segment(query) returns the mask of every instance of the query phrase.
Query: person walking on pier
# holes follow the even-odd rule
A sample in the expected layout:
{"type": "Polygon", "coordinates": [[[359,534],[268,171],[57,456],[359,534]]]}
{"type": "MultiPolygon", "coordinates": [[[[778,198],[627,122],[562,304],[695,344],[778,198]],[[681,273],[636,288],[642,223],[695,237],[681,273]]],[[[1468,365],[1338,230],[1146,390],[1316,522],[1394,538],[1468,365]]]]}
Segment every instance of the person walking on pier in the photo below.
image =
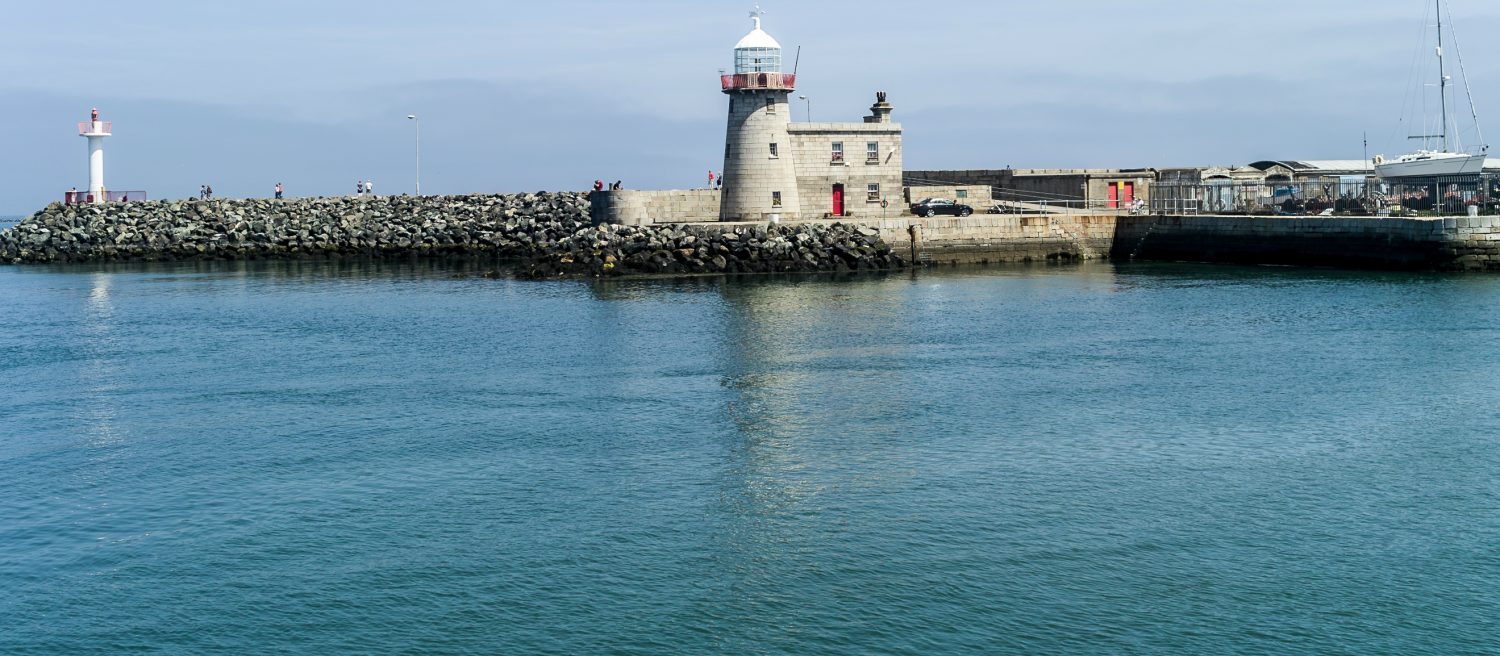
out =
{"type": "Polygon", "coordinates": [[[359,179],[356,183],[356,196],[363,195],[364,187],[364,181],[359,179]]]}
{"type": "Polygon", "coordinates": [[[373,196],[373,182],[368,180],[364,181],[364,190],[367,195],[373,196]]]}
{"type": "Polygon", "coordinates": [[[283,186],[281,182],[277,182],[275,186],[275,199],[283,199],[283,186]]]}

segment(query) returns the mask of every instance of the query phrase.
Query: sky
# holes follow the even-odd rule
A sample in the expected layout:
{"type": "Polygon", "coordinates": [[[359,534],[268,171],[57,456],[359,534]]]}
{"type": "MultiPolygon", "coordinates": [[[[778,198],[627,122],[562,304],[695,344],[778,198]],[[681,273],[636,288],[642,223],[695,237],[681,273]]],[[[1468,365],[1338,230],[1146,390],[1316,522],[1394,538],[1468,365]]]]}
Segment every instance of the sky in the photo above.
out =
{"type": "MultiPolygon", "coordinates": [[[[75,131],[92,106],[115,126],[106,146],[108,188],[146,191],[154,198],[187,197],[209,183],[219,196],[269,196],[278,181],[294,196],[352,193],[356,180],[370,179],[381,194],[413,190],[417,127],[406,115],[420,115],[422,191],[429,194],[585,189],[598,178],[636,188],[699,187],[721,165],[727,101],[715,78],[732,64],[732,46],[749,28],[750,1],[447,0],[401,3],[335,0],[187,1],[12,0],[0,25],[0,215],[28,214],[87,182],[86,143],[75,131]]],[[[1407,133],[1420,133],[1422,87],[1413,65],[1431,58],[1431,4],[1423,0],[1316,0],[1267,4],[1214,0],[926,0],[762,0],[766,28],[799,64],[797,119],[860,121],[879,90],[886,91],[904,128],[906,169],[1239,165],[1263,159],[1358,159],[1368,154],[1405,152],[1407,133]]],[[[1486,108],[1500,105],[1500,24],[1500,4],[1492,0],[1449,0],[1482,128],[1486,108]]],[[[1460,87],[1465,140],[1477,144],[1460,87]]],[[[1500,135],[1500,109],[1489,122],[1500,135]]]]}

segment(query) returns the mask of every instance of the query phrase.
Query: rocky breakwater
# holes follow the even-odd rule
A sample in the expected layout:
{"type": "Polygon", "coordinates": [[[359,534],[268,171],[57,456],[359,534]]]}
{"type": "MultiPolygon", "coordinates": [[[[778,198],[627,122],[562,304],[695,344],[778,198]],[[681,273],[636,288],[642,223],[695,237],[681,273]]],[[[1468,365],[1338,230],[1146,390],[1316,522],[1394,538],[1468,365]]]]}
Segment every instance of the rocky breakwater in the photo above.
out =
{"type": "Polygon", "coordinates": [[[600,225],[578,232],[558,243],[555,251],[532,261],[522,274],[534,278],[573,275],[606,276],[632,274],[838,272],[890,270],[904,267],[908,264],[883,241],[876,229],[843,223],[808,223],[768,226],[697,224],[646,226],[600,225]]]}
{"type": "Polygon", "coordinates": [[[54,204],[0,234],[0,262],[21,263],[120,261],[164,261],[190,259],[278,259],[303,257],[412,255],[486,253],[522,257],[543,254],[559,239],[589,226],[589,204],[585,193],[526,194],[431,197],[338,197],[285,200],[160,201],[79,206],[54,204]]]}
{"type": "Polygon", "coordinates": [[[413,256],[484,256],[516,261],[521,274],[533,277],[681,273],[735,273],[878,270],[906,266],[873,229],[848,224],[643,226],[591,225],[586,193],[544,193],[431,197],[343,197],[284,200],[159,201],[79,206],[54,204],[0,234],[0,262],[11,263],[268,259],[413,256]]]}

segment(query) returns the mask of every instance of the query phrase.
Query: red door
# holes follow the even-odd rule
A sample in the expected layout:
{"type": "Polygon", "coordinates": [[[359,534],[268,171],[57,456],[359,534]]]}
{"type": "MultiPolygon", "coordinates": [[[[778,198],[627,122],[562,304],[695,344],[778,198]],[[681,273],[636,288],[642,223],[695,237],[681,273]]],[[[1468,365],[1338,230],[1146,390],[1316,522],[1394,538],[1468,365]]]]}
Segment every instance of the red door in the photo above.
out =
{"type": "Polygon", "coordinates": [[[1133,182],[1124,182],[1122,185],[1121,204],[1125,207],[1130,207],[1134,202],[1134,186],[1133,182]]]}
{"type": "Polygon", "coordinates": [[[834,184],[832,194],[832,214],[835,216],[844,216],[844,185],[840,184],[834,184]]]}
{"type": "Polygon", "coordinates": [[[1108,203],[1107,207],[1111,209],[1115,209],[1119,207],[1119,192],[1120,190],[1119,183],[1115,182],[1109,182],[1107,190],[1107,199],[1108,203]]]}

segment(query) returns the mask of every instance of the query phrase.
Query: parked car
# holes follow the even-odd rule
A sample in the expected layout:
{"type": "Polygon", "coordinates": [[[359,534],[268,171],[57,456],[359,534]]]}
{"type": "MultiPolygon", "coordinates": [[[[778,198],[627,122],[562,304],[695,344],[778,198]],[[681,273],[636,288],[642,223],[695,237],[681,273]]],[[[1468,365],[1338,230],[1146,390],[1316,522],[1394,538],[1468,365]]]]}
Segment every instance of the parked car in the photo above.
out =
{"type": "Polygon", "coordinates": [[[938,198],[926,198],[911,206],[911,211],[918,216],[929,217],[939,215],[970,216],[973,212],[972,207],[946,199],[938,198]]]}

